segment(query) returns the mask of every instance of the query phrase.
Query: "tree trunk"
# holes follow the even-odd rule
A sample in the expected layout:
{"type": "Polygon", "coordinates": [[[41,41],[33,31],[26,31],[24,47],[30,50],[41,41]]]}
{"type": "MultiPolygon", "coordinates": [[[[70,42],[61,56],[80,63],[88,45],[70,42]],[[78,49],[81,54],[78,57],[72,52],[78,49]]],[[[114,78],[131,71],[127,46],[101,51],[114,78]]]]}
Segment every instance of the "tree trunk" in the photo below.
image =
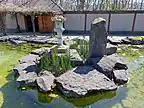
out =
{"type": "Polygon", "coordinates": [[[0,14],[0,27],[1,31],[5,37],[6,34],[7,36],[6,29],[6,23],[5,22],[6,18],[6,14],[7,13],[3,12],[1,13],[0,14]]]}
{"type": "Polygon", "coordinates": [[[33,30],[33,35],[36,36],[35,25],[35,16],[33,15],[31,15],[32,26],[33,30]]]}
{"type": "Polygon", "coordinates": [[[15,16],[17,27],[17,32],[20,33],[21,31],[20,32],[20,27],[18,21],[17,14],[15,14],[15,16]]]}

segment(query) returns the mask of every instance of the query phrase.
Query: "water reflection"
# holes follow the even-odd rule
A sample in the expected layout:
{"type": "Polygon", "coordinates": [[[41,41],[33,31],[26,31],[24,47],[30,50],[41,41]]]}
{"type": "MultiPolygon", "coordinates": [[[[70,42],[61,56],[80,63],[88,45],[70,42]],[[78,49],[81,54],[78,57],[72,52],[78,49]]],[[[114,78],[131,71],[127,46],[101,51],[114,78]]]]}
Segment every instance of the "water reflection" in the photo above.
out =
{"type": "Polygon", "coordinates": [[[80,107],[84,107],[89,106],[101,100],[105,99],[109,99],[113,98],[116,94],[116,92],[114,91],[110,91],[112,92],[106,92],[92,93],[89,94],[84,97],[78,98],[70,98],[64,97],[65,100],[71,103],[75,106],[80,107]]]}
{"type": "Polygon", "coordinates": [[[58,99],[63,98],[61,99],[66,100],[64,101],[70,103],[75,107],[83,107],[81,108],[89,106],[101,100],[106,99],[110,99],[114,97],[115,95],[116,97],[116,91],[106,92],[96,92],[90,93],[87,95],[83,97],[79,98],[70,98],[66,97],[59,92],[57,91],[58,92],[48,93],[44,93],[38,92],[38,100],[43,103],[48,103],[50,104],[53,100],[57,98],[58,99]]]}
{"type": "Polygon", "coordinates": [[[39,102],[46,103],[51,103],[54,99],[58,97],[58,95],[54,93],[50,92],[52,93],[46,93],[38,92],[38,98],[39,102]]]}

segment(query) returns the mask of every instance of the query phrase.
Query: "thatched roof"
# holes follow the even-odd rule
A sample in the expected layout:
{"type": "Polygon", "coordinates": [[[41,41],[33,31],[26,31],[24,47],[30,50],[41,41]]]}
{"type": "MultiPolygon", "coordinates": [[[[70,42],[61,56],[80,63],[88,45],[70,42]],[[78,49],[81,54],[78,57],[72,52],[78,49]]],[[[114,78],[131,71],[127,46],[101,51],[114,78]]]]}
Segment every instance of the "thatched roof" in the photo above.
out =
{"type": "Polygon", "coordinates": [[[53,0],[32,0],[30,1],[25,4],[18,5],[11,3],[1,3],[0,6],[0,12],[15,13],[30,14],[46,14],[51,12],[53,13],[57,13],[57,14],[62,12],[63,10],[63,8],[55,3],[53,0]]]}

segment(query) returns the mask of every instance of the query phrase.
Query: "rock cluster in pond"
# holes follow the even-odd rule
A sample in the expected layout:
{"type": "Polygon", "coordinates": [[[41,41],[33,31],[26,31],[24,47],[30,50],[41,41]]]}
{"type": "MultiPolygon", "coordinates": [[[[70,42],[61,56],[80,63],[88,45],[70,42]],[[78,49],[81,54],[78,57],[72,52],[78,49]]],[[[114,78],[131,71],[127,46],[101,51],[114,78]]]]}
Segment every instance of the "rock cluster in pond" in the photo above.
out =
{"type": "Polygon", "coordinates": [[[103,91],[116,90],[118,84],[123,84],[127,82],[128,80],[127,71],[126,71],[128,68],[124,60],[116,54],[117,48],[117,47],[108,43],[107,45],[107,35],[105,27],[105,23],[106,21],[102,18],[97,18],[92,22],[90,34],[89,51],[89,55],[85,66],[78,67],[64,74],[57,78],[56,79],[56,84],[63,94],[69,97],[80,97],[85,95],[90,92],[95,91],[103,91]]]}
{"type": "Polygon", "coordinates": [[[17,75],[18,73],[18,77],[16,81],[21,85],[22,84],[31,85],[33,85],[31,86],[36,85],[35,82],[37,78],[39,78],[36,72],[36,63],[38,63],[41,58],[41,55],[45,52],[46,52],[50,53],[51,49],[52,49],[57,46],[54,46],[50,48],[48,47],[37,49],[32,51],[31,54],[29,54],[23,57],[19,60],[19,65],[16,66],[13,70],[17,75]]]}
{"type": "MultiPolygon", "coordinates": [[[[84,96],[88,93],[95,91],[107,91],[116,90],[119,84],[120,85],[126,83],[128,80],[128,75],[127,70],[128,68],[123,58],[119,56],[116,54],[117,48],[118,47],[107,42],[107,33],[105,27],[105,23],[106,23],[105,19],[101,18],[97,18],[92,22],[90,34],[89,50],[89,54],[87,59],[85,63],[83,63],[83,60],[75,49],[69,49],[69,47],[62,47],[58,47],[58,52],[60,52],[60,54],[64,54],[68,52],[69,50],[70,58],[71,62],[75,64],[75,68],[63,74],[56,78],[49,72],[45,71],[40,72],[37,76],[36,69],[36,62],[37,62],[41,59],[41,55],[45,52],[49,52],[51,55],[51,49],[55,47],[49,48],[42,48],[34,50],[29,55],[22,57],[20,61],[19,59],[20,64],[14,68],[14,72],[18,73],[19,77],[17,78],[17,82],[28,85],[31,84],[37,84],[38,87],[41,91],[46,92],[50,91],[52,88],[53,84],[56,84],[56,86],[65,96],[72,97],[79,97],[84,96]]],[[[66,46],[68,46],[69,42],[65,42],[66,46]]]]}

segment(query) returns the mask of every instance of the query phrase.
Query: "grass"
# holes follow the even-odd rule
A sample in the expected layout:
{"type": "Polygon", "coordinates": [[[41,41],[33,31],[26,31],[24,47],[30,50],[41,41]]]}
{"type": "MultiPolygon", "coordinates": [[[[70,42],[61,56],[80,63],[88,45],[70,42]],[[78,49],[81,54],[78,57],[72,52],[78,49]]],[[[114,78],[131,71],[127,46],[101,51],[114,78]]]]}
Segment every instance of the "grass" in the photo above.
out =
{"type": "Polygon", "coordinates": [[[120,46],[118,51],[117,51],[119,55],[120,55],[127,58],[132,59],[138,59],[136,58],[144,57],[144,46],[138,47],[139,46],[129,45],[131,46],[125,45],[121,45],[123,46],[120,46]]]}
{"type": "Polygon", "coordinates": [[[130,39],[135,40],[140,40],[144,39],[144,36],[132,36],[134,37],[130,37],[130,39]]]}
{"type": "Polygon", "coordinates": [[[12,51],[22,52],[26,54],[30,53],[32,50],[37,49],[43,47],[50,47],[53,45],[47,44],[37,44],[27,43],[16,45],[12,44],[8,42],[1,42],[0,45],[0,51],[10,51],[14,50],[12,51]]]}

